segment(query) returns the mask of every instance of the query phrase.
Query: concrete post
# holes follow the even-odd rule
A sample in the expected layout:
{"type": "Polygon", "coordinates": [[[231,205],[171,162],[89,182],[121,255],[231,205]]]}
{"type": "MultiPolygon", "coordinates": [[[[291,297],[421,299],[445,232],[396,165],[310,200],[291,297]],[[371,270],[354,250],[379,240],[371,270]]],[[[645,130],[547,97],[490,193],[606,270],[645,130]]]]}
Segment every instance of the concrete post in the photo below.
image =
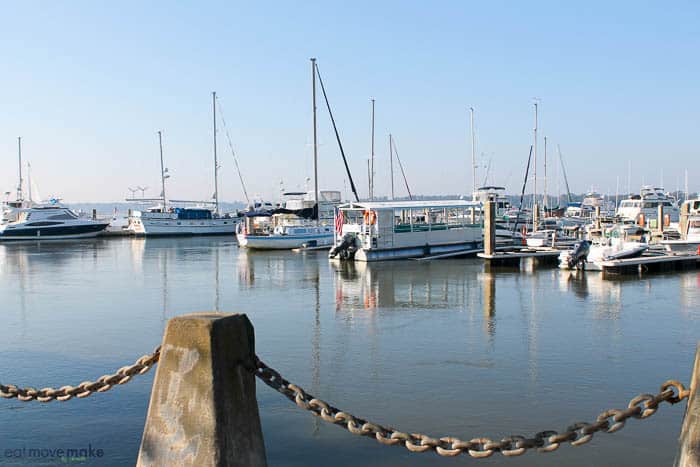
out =
{"type": "Polygon", "coordinates": [[[679,224],[681,236],[682,239],[687,239],[688,228],[689,212],[690,205],[688,202],[684,202],[681,206],[680,215],[680,222],[679,224]]]}
{"type": "Polygon", "coordinates": [[[690,393],[683,421],[679,443],[679,450],[676,457],[675,467],[700,467],[700,359],[700,342],[696,348],[696,352],[694,366],[690,382],[690,393]]]}
{"type": "Polygon", "coordinates": [[[600,230],[601,228],[601,211],[600,206],[595,206],[595,221],[596,229],[600,230]]]}
{"type": "Polygon", "coordinates": [[[539,225],[539,217],[540,219],[539,212],[539,207],[536,203],[533,206],[533,232],[534,232],[538,231],[539,225]]]}
{"type": "Polygon", "coordinates": [[[494,254],[496,245],[495,225],[495,202],[491,200],[484,204],[484,252],[486,255],[490,255],[494,254]]]}
{"type": "Polygon", "coordinates": [[[253,367],[255,354],[253,327],[245,314],[212,313],[191,314],[173,318],[168,322],[163,341],[138,458],[136,466],[207,466],[267,466],[255,390],[255,376],[247,368],[253,367]]]}

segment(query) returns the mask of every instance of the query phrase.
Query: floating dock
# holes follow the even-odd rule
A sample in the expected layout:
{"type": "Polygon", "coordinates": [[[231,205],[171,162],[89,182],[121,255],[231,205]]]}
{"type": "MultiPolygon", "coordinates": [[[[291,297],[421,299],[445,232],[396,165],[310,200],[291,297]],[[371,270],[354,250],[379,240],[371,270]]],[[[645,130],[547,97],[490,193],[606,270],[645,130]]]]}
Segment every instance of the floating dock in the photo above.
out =
{"type": "Polygon", "coordinates": [[[549,249],[539,248],[537,249],[523,249],[511,251],[498,251],[491,253],[478,253],[477,257],[485,259],[488,264],[494,266],[508,266],[519,267],[522,259],[534,259],[540,262],[557,264],[561,250],[555,249],[549,249]]]}
{"type": "Polygon", "coordinates": [[[700,264],[700,257],[696,254],[658,254],[654,255],[645,255],[635,258],[612,260],[603,261],[599,263],[604,273],[611,274],[631,274],[653,272],[696,269],[700,264]]]}

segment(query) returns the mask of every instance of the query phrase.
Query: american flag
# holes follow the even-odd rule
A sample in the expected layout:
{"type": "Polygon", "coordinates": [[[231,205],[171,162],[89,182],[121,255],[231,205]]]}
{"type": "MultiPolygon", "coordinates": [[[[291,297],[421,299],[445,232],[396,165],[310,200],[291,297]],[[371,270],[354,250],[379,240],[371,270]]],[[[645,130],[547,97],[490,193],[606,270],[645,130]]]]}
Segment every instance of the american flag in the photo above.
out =
{"type": "Polygon", "coordinates": [[[344,218],[343,211],[337,208],[336,207],[335,218],[335,228],[336,232],[340,235],[342,235],[342,230],[344,222],[344,218]]]}

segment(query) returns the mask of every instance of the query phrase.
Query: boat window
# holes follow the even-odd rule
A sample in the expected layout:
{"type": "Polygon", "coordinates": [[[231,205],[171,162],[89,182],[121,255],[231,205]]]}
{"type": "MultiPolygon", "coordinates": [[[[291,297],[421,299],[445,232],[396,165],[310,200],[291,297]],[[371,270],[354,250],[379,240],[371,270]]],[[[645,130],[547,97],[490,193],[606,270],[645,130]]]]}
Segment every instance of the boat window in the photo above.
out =
{"type": "Polygon", "coordinates": [[[691,228],[700,228],[700,220],[692,220],[694,221],[690,221],[689,226],[691,228]]]}
{"type": "Polygon", "coordinates": [[[41,227],[57,225],[61,225],[63,223],[59,222],[38,221],[36,222],[27,223],[26,226],[37,227],[41,227]]]}
{"type": "Polygon", "coordinates": [[[695,201],[693,204],[693,208],[691,209],[695,210],[699,210],[700,208],[700,201],[695,201]]]}
{"type": "Polygon", "coordinates": [[[76,217],[67,213],[61,213],[63,214],[59,214],[48,216],[45,218],[48,220],[70,220],[75,218],[76,217]]]}

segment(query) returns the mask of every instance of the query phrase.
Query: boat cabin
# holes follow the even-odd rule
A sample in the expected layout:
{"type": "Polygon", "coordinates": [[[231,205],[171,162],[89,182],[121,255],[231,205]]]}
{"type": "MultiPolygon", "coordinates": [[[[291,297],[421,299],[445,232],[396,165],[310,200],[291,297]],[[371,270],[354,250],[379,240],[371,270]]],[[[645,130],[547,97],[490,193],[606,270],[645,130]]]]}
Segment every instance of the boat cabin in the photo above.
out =
{"type": "Polygon", "coordinates": [[[356,257],[362,261],[406,257],[416,257],[434,253],[442,248],[461,250],[476,248],[482,239],[481,225],[472,223],[472,210],[480,210],[481,202],[461,200],[433,200],[429,201],[405,201],[363,202],[340,205],[335,218],[336,232],[335,244],[341,243],[346,234],[354,237],[358,251],[356,257]]]}

